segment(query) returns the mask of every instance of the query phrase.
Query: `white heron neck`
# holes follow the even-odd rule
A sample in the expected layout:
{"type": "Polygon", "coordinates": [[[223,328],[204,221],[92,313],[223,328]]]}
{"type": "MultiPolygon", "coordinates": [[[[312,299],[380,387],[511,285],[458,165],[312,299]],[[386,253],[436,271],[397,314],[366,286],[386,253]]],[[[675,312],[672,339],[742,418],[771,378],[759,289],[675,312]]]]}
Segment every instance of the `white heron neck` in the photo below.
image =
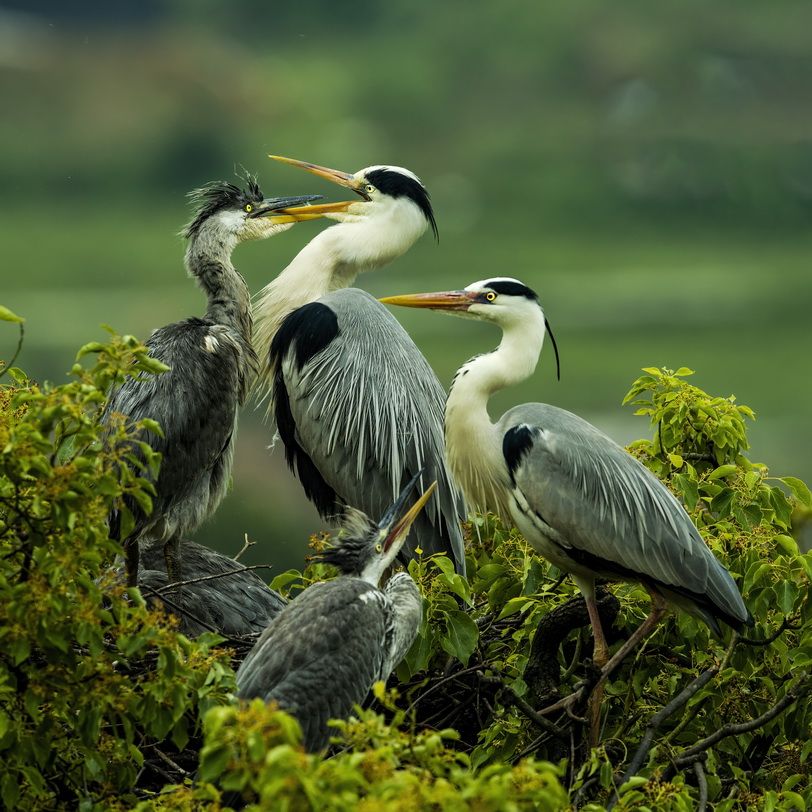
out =
{"type": "Polygon", "coordinates": [[[522,382],[533,374],[539,358],[544,335],[544,322],[540,309],[536,323],[518,320],[503,326],[503,339],[495,351],[473,358],[458,371],[450,390],[445,411],[446,454],[449,465],[468,502],[479,512],[491,511],[510,522],[509,507],[505,496],[509,483],[509,474],[502,451],[502,437],[489,415],[487,406],[490,396],[505,387],[522,382]]]}
{"type": "Polygon", "coordinates": [[[302,249],[280,275],[261,290],[255,299],[254,312],[254,345],[261,363],[265,367],[271,343],[285,317],[295,309],[318,299],[332,291],[350,287],[360,273],[380,268],[407,251],[426,230],[427,221],[415,204],[403,197],[375,205],[374,213],[365,215],[347,215],[345,220],[321,232],[302,249]]]}

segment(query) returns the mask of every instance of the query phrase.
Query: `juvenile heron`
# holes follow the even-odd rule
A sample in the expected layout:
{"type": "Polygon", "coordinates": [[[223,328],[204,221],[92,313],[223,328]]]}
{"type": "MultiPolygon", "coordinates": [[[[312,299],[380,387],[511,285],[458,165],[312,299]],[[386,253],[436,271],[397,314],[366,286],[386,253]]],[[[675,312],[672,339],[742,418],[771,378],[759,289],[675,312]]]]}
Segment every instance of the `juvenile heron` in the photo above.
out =
{"type": "Polygon", "coordinates": [[[286,461],[298,477],[307,496],[325,519],[340,513],[344,505],[354,505],[370,515],[380,515],[406,481],[423,468],[427,481],[438,480],[437,492],[423,515],[419,517],[403,552],[410,557],[418,546],[427,554],[443,551],[453,557],[457,570],[464,573],[465,563],[460,521],[465,508],[447,470],[443,450],[443,387],[417,347],[395,318],[367,292],[350,287],[359,273],[379,268],[407,251],[429,226],[436,234],[436,224],[427,189],[411,171],[396,166],[372,166],[350,174],[290,159],[277,158],[354,190],[363,199],[299,208],[340,222],[317,235],[257,297],[254,316],[256,326],[254,343],[260,362],[260,385],[285,448],[286,461]]]}
{"type": "Polygon", "coordinates": [[[177,616],[180,631],[190,637],[195,637],[206,631],[215,631],[225,636],[237,637],[261,633],[286,604],[286,599],[268,587],[255,571],[244,569],[238,561],[185,538],[182,542],[184,579],[193,583],[184,583],[182,590],[165,590],[170,583],[161,543],[143,545],[141,550],[138,583],[148,601],[162,599],[166,601],[166,611],[177,616]]]}
{"type": "MultiPolygon", "coordinates": [[[[238,406],[242,404],[256,373],[257,361],[251,343],[252,322],[248,287],[231,262],[231,254],[240,242],[267,238],[287,229],[295,222],[289,214],[277,215],[276,210],[312,201],[315,196],[264,199],[255,179],[249,176],[246,190],[225,182],[214,182],[189,194],[196,208],[193,217],[182,233],[188,241],[185,257],[186,268],[207,295],[208,305],[203,318],[190,318],[156,329],[146,343],[151,355],[171,368],[163,374],[129,379],[111,393],[103,420],[108,421],[114,413],[121,413],[134,422],[147,417],[159,422],[164,436],[147,431],[141,439],[163,455],[151,512],[148,516],[133,503],[127,503],[135,519],[134,529],[122,540],[127,556],[128,583],[135,584],[138,570],[138,545],[140,538],[163,542],[168,575],[173,582],[181,579],[179,538],[195,530],[218,506],[226,492],[231,469],[238,406]]],[[[111,515],[111,536],[120,536],[120,513],[111,515]]]]}
{"type": "Polygon", "coordinates": [[[572,413],[546,404],[532,403],[514,407],[492,424],[487,409],[488,398],[496,391],[526,379],[534,372],[548,326],[535,292],[514,278],[497,278],[473,283],[463,290],[382,298],[383,303],[433,309],[495,323],[504,332],[498,349],[472,359],[457,372],[446,403],[446,446],[448,461],[470,504],[480,511],[492,510],[507,522],[512,521],[541,555],[572,576],[585,597],[594,633],[594,658],[607,675],[662,617],[665,599],[700,617],[719,635],[719,620],[738,630],[750,617],[732,577],[711,553],[681,504],[646,467],[595,427],[572,413]],[[640,581],[652,597],[652,612],[610,661],[595,601],[595,579],[640,581]]]}
{"type": "Polygon", "coordinates": [[[346,535],[320,555],[322,561],[337,566],[342,574],[334,580],[313,584],[289,603],[262,635],[237,672],[237,695],[246,699],[258,697],[275,702],[298,719],[303,731],[305,749],[312,752],[325,748],[329,740],[328,718],[347,718],[355,704],[361,703],[376,680],[385,680],[407,652],[416,635],[422,616],[422,601],[415,583],[405,571],[394,574],[382,590],[379,585],[384,571],[393,563],[418,515],[437,485],[433,483],[406,513],[404,507],[420,475],[414,476],[377,524],[360,511],[349,509],[346,535]]]}

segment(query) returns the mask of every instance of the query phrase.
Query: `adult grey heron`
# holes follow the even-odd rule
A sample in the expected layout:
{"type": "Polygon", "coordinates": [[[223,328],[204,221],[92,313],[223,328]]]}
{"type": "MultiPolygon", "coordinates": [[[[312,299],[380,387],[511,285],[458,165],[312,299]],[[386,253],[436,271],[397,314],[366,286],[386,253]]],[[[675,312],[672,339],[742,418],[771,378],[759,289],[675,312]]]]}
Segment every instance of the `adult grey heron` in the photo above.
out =
{"type": "Polygon", "coordinates": [[[254,570],[245,569],[235,559],[184,538],[182,542],[184,582],[182,589],[169,591],[167,587],[171,584],[161,543],[144,544],[140,552],[138,583],[148,601],[164,600],[167,612],[178,617],[179,630],[188,636],[195,637],[206,631],[213,631],[229,637],[237,637],[261,633],[287,603],[283,597],[269,588],[254,570]]]}
{"type": "Polygon", "coordinates": [[[504,333],[497,349],[468,361],[456,374],[448,396],[445,417],[447,459],[470,504],[480,511],[491,510],[507,522],[512,521],[539,553],[572,576],[585,597],[594,634],[594,660],[608,674],[663,616],[665,599],[702,618],[719,635],[719,620],[736,629],[751,619],[734,581],[708,548],[681,504],[649,470],[602,432],[578,416],[549,404],[531,403],[512,408],[493,424],[486,407],[492,393],[530,377],[537,364],[545,335],[549,331],[558,360],[557,347],[535,292],[513,278],[495,278],[473,283],[463,290],[389,297],[381,300],[387,304],[434,309],[495,323],[504,333]],[[639,581],[652,597],[652,612],[610,660],[595,601],[595,578],[639,581]]]}
{"type": "Polygon", "coordinates": [[[277,703],[297,718],[302,728],[305,748],[309,751],[322,750],[329,742],[328,718],[346,718],[355,704],[362,702],[375,681],[386,679],[408,650],[417,633],[422,616],[422,599],[414,582],[406,572],[395,573],[381,590],[379,585],[384,571],[393,563],[419,513],[436,487],[435,481],[404,514],[409,496],[419,478],[419,473],[414,476],[377,524],[362,512],[351,508],[345,513],[346,535],[320,554],[320,560],[338,567],[341,573],[336,579],[311,585],[287,605],[266,630],[237,670],[237,696],[246,699],[258,697],[277,703]]]}
{"type": "MultiPolygon", "coordinates": [[[[172,581],[180,580],[179,539],[197,528],[217,507],[225,495],[231,469],[238,406],[242,404],[256,373],[257,361],[251,342],[252,322],[248,287],[231,262],[231,254],[240,242],[265,238],[290,228],[296,220],[289,214],[275,214],[276,210],[312,201],[319,196],[264,198],[254,177],[248,176],[246,190],[226,182],[215,182],[189,193],[196,210],[182,234],[188,239],[184,264],[208,297],[208,305],[203,318],[190,318],[156,329],[146,342],[151,355],[170,367],[166,373],[129,379],[111,393],[102,419],[108,422],[118,412],[134,422],[147,417],[159,422],[164,436],[148,431],[141,438],[162,455],[152,510],[148,515],[132,502],[126,503],[134,518],[134,527],[122,540],[127,556],[128,583],[136,584],[140,538],[163,542],[168,575],[172,581]]],[[[121,513],[111,515],[111,536],[121,536],[121,513]]]]}
{"type": "Polygon", "coordinates": [[[464,573],[465,563],[460,521],[464,511],[459,493],[447,470],[443,450],[443,387],[417,347],[395,318],[370,294],[350,286],[359,273],[379,268],[407,251],[429,226],[436,234],[436,224],[427,189],[411,171],[397,166],[372,166],[351,174],[287,158],[276,158],[354,190],[362,199],[299,208],[300,216],[326,216],[340,222],[317,235],[259,295],[256,302],[254,343],[260,362],[260,384],[285,449],[286,462],[298,477],[307,496],[325,519],[340,513],[344,505],[354,505],[370,515],[380,515],[406,481],[423,468],[427,481],[438,480],[438,490],[426,511],[417,520],[403,553],[410,558],[418,547],[425,553],[446,552],[453,557],[457,570],[464,573]]]}

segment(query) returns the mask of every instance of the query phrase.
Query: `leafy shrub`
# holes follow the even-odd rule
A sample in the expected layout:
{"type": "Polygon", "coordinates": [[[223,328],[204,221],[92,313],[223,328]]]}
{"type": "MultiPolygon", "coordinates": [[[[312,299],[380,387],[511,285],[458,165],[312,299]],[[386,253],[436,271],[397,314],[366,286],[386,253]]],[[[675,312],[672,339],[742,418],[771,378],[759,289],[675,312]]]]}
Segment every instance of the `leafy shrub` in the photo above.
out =
{"type": "MultiPolygon", "coordinates": [[[[233,703],[234,676],[228,654],[211,634],[190,642],[161,613],[147,609],[137,590],[126,590],[108,571],[120,548],[107,535],[107,515],[127,497],[149,510],[151,487],[143,472],[160,463],[139,440],[141,430],[160,431],[153,423],[99,425],[108,386],[134,375],[161,373],[136,339],[112,335],[108,342],[86,345],[78,356],[96,358],[88,368],[77,363],[67,384],[39,386],[14,367],[0,366],[0,445],[0,800],[8,808],[217,810],[244,800],[258,808],[396,810],[606,809],[688,810],[709,802],[721,812],[810,808],[812,800],[809,772],[812,680],[811,554],[801,554],[793,536],[793,518],[812,512],[812,496],[800,479],[771,477],[765,467],[746,458],[749,409],[730,398],[711,397],[686,381],[691,370],[645,369],[625,399],[651,420],[655,435],[630,447],[682,500],[713,551],[735,576],[756,622],[743,639],[715,640],[701,622],[683,614],[671,615],[606,685],[601,746],[588,751],[578,709],[547,712],[557,698],[589,685],[591,641],[582,602],[572,584],[533,552],[515,530],[503,528],[491,517],[478,517],[467,527],[469,580],[459,577],[446,557],[419,558],[408,567],[424,594],[425,617],[420,635],[397,673],[397,693],[376,686],[376,705],[358,711],[356,719],[336,723],[334,753],[328,758],[302,752],[297,722],[272,706],[233,703]]],[[[636,584],[617,584],[599,597],[610,639],[625,637],[646,615],[649,598],[636,584]]],[[[278,576],[273,586],[292,593],[331,573],[319,564],[278,576]]],[[[14,322],[18,317],[0,307],[0,320],[14,322]]]]}
{"type": "Polygon", "coordinates": [[[134,434],[144,427],[118,423],[109,431],[100,428],[99,418],[107,388],[127,376],[156,373],[159,369],[135,338],[113,336],[109,343],[86,345],[78,356],[95,355],[95,364],[89,369],[74,365],[71,382],[57,386],[35,384],[18,369],[2,369],[14,382],[0,388],[0,797],[6,808],[23,809],[103,805],[102,799],[130,792],[143,765],[145,748],[167,739],[182,749],[196,729],[199,712],[223,700],[234,678],[223,653],[212,650],[213,639],[191,642],[174,631],[163,615],[148,610],[137,591],[128,592],[105,572],[120,549],[107,535],[107,517],[113,505],[121,506],[125,493],[148,506],[151,485],[132,467],[134,434]]]}

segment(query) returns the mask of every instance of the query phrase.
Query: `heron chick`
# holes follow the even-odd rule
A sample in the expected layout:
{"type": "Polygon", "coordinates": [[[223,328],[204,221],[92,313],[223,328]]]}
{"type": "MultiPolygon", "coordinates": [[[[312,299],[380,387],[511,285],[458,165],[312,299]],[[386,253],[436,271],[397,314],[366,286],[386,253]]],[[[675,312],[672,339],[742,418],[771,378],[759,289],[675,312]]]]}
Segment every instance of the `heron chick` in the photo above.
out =
{"type": "Polygon", "coordinates": [[[702,618],[719,635],[719,620],[738,630],[750,617],[735,582],[707,546],[681,504],[661,482],[634,457],[587,421],[563,409],[538,402],[516,406],[492,424],[486,407],[494,392],[527,379],[534,371],[549,327],[535,292],[516,279],[496,278],[473,283],[463,290],[389,297],[381,300],[389,304],[432,309],[494,323],[503,331],[498,349],[471,359],[456,374],[446,404],[446,449],[448,461],[470,504],[480,511],[494,511],[507,523],[514,523],[537,552],[573,577],[585,598],[595,636],[594,658],[607,675],[659,620],[664,612],[663,598],[702,618]],[[595,578],[641,582],[652,597],[652,612],[610,661],[595,601],[595,578]]]}
{"type": "MultiPolygon", "coordinates": [[[[225,494],[231,472],[238,406],[243,403],[257,370],[257,360],[251,344],[252,323],[249,290],[230,260],[232,252],[240,242],[267,238],[290,228],[296,220],[293,207],[315,200],[318,196],[264,198],[255,179],[249,175],[245,190],[226,182],[213,182],[189,194],[196,211],[182,233],[187,240],[185,266],[207,296],[208,305],[203,318],[193,317],[155,329],[146,343],[151,355],[169,367],[167,373],[130,378],[111,392],[102,421],[109,422],[114,414],[122,414],[134,422],[148,417],[160,423],[163,436],[147,431],[140,438],[162,455],[151,514],[142,510],[132,500],[126,502],[136,525],[122,541],[126,553],[128,583],[134,586],[137,580],[139,539],[163,543],[169,580],[181,580],[180,538],[194,531],[219,505],[225,494]]],[[[121,517],[117,510],[110,518],[111,537],[120,537],[121,517]]],[[[138,447],[134,445],[132,454],[139,457],[138,447]]]]}
{"type": "Polygon", "coordinates": [[[424,468],[426,481],[438,480],[438,489],[423,514],[418,518],[400,557],[410,558],[418,546],[427,554],[442,552],[451,556],[459,573],[465,573],[465,561],[460,520],[465,515],[462,500],[446,466],[443,449],[444,389],[418,348],[390,312],[365,291],[352,287],[358,274],[379,268],[405,253],[429,228],[436,234],[436,223],[427,188],[413,172],[398,166],[374,165],[351,174],[287,158],[271,156],[352,190],[359,199],[302,207],[296,216],[326,217],[339,222],[319,233],[257,297],[254,313],[256,327],[254,343],[260,361],[259,385],[284,446],[287,463],[299,479],[307,496],[325,519],[339,514],[349,504],[373,516],[380,515],[413,475],[424,468]]]}
{"type": "Polygon", "coordinates": [[[207,631],[213,631],[228,637],[243,637],[262,632],[287,603],[281,595],[270,588],[254,570],[246,569],[235,559],[187,539],[182,539],[184,582],[181,590],[169,589],[171,582],[168,574],[161,544],[144,544],[139,552],[140,563],[138,585],[148,602],[163,601],[167,613],[177,616],[179,631],[189,637],[196,637],[207,631]]]}
{"type": "Polygon", "coordinates": [[[303,743],[308,752],[321,750],[329,743],[328,719],[348,717],[354,705],[361,703],[376,680],[385,680],[407,652],[417,633],[422,616],[422,601],[415,583],[406,572],[395,573],[381,590],[380,583],[383,574],[394,561],[412,525],[437,486],[434,481],[408,510],[404,509],[420,475],[414,476],[377,524],[357,509],[348,512],[346,533],[320,555],[320,560],[338,567],[341,575],[334,580],[313,584],[289,603],[267,628],[237,671],[237,695],[245,700],[257,697],[274,702],[297,718],[303,730],[303,743]]]}

